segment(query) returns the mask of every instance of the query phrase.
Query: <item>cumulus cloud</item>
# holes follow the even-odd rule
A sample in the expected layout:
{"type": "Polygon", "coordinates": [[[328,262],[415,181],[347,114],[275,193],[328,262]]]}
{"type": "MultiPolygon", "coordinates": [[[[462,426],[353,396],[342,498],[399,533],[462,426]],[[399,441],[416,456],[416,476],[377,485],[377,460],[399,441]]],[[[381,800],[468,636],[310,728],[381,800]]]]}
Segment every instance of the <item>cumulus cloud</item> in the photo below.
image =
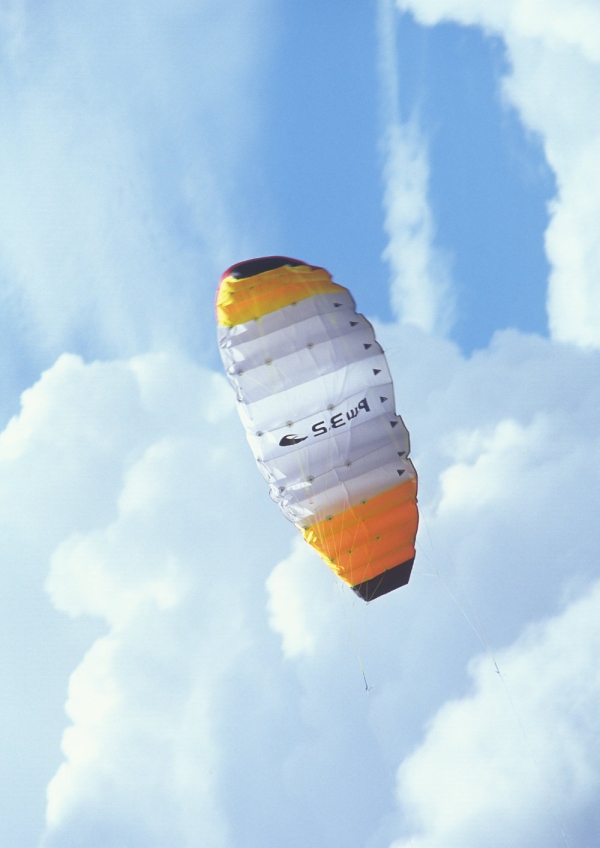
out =
{"type": "Polygon", "coordinates": [[[286,658],[311,657],[319,649],[323,649],[323,644],[330,635],[327,625],[332,619],[330,584],[334,577],[323,568],[320,561],[299,536],[295,541],[293,551],[289,557],[279,563],[271,573],[266,583],[268,594],[269,623],[272,629],[281,636],[283,653],[286,658]]]}
{"type": "MultiPolygon", "coordinates": [[[[363,731],[362,685],[353,649],[339,632],[339,599],[332,590],[333,578],[306,546],[287,557],[291,528],[273,507],[243,439],[232,394],[224,380],[180,357],[154,354],[128,360],[85,365],[78,356],[63,356],[24,396],[22,409],[3,433],[0,479],[5,498],[2,518],[10,553],[6,563],[39,576],[50,559],[47,590],[54,607],[75,619],[91,616],[98,620],[101,634],[88,634],[88,647],[69,680],[68,725],[61,742],[64,760],[49,783],[44,846],[92,844],[195,845],[232,845],[251,830],[272,839],[295,828],[300,810],[309,808],[310,830],[326,843],[344,845],[358,823],[367,834],[371,824],[364,814],[377,795],[376,783],[366,789],[353,759],[366,753],[370,736],[363,731]],[[296,657],[299,641],[309,662],[303,685],[278,649],[280,628],[290,629],[296,657]],[[304,582],[299,626],[286,618],[286,604],[304,582]],[[266,578],[275,569],[268,581],[275,632],[268,629],[266,578]],[[34,482],[48,479],[49,494],[37,492],[34,482]],[[289,581],[285,560],[300,567],[289,581]],[[349,796],[356,807],[350,815],[344,810],[349,796]],[[334,780],[340,784],[333,797],[328,788],[334,780]],[[39,525],[47,534],[31,533],[39,525]],[[340,763],[347,775],[339,780],[340,763]]],[[[10,645],[25,663],[29,658],[28,645],[10,645]]],[[[36,719],[44,725],[44,703],[37,706],[36,719]]],[[[53,653],[64,651],[60,639],[53,639],[53,653]]],[[[26,729],[17,723],[13,731],[21,738],[26,729]]],[[[298,831],[300,845],[307,831],[298,831]]]]}
{"type": "Polygon", "coordinates": [[[600,588],[597,582],[583,597],[568,605],[562,613],[528,628],[516,642],[496,656],[501,678],[490,656],[480,656],[471,662],[472,694],[445,704],[432,719],[424,743],[402,763],[398,777],[398,799],[416,834],[393,843],[394,848],[475,845],[538,845],[591,844],[598,825],[596,803],[600,777],[599,727],[600,683],[598,671],[600,588]]]}
{"type": "MultiPolygon", "coordinates": [[[[222,378],[180,356],[157,354],[86,365],[78,356],[63,355],[24,396],[22,409],[0,436],[3,533],[14,565],[41,582],[50,562],[46,585],[53,606],[76,623],[91,617],[98,623],[72,664],[61,762],[49,776],[44,845],[54,848],[91,843],[173,846],[273,843],[285,832],[293,844],[346,848],[350,845],[390,846],[404,832],[413,839],[454,838],[454,829],[477,846],[478,812],[468,803],[453,813],[440,776],[434,802],[422,788],[435,751],[464,778],[478,773],[481,805],[511,806],[512,792],[498,793],[494,763],[501,762],[504,775],[528,774],[532,803],[514,822],[515,844],[548,845],[543,825],[556,807],[575,833],[588,815],[588,791],[599,773],[591,750],[564,807],[554,803],[590,730],[594,684],[588,679],[581,716],[557,701],[544,717],[544,727],[566,721],[564,748],[550,755],[546,778],[522,764],[522,747],[502,690],[489,659],[467,666],[479,647],[474,629],[493,646],[508,689],[527,728],[553,692],[584,678],[593,650],[570,665],[565,635],[574,616],[583,622],[568,644],[575,653],[586,632],[580,610],[595,608],[599,533],[594,511],[600,495],[598,417],[599,354],[508,330],[498,335],[489,349],[465,359],[452,343],[412,327],[380,326],[398,389],[398,406],[412,429],[414,459],[420,472],[422,521],[416,570],[408,587],[367,606],[341,585],[298,537],[271,502],[242,435],[231,390],[222,378]],[[546,624],[520,637],[524,626],[565,605],[565,612],[546,624]],[[507,741],[500,753],[479,743],[488,731],[507,741]],[[401,762],[400,776],[401,827],[393,799],[394,774],[401,762]],[[472,724],[465,762],[456,733],[472,724]],[[437,731],[418,745],[430,716],[437,731]]],[[[535,751],[545,743],[528,730],[535,751]]]]}
{"type": "MultiPolygon", "coordinates": [[[[403,740],[413,751],[399,770],[400,841],[388,840],[396,846],[564,844],[563,825],[571,845],[588,845],[594,826],[592,797],[600,774],[597,752],[591,747],[583,763],[580,756],[593,736],[600,691],[593,665],[597,610],[597,551],[600,539],[593,513],[600,494],[600,442],[596,383],[600,361],[597,355],[511,331],[497,334],[490,348],[464,360],[448,342],[428,338],[407,327],[400,337],[389,327],[378,330],[390,350],[401,409],[412,429],[413,454],[421,482],[421,523],[411,602],[423,609],[402,609],[403,631],[411,636],[406,646],[396,625],[386,619],[402,668],[403,691],[426,701],[414,709],[397,700],[395,713],[390,704],[398,678],[386,668],[384,690],[373,692],[373,721],[378,716],[388,744],[400,744],[399,760],[407,755],[398,723],[414,721],[411,737],[403,740]],[[506,685],[504,690],[489,653],[470,665],[471,686],[462,674],[476,640],[492,649],[506,685]],[[565,606],[565,612],[522,633],[525,625],[565,606]],[[426,725],[425,741],[415,746],[420,722],[426,725]],[[583,704],[581,713],[570,708],[571,698],[583,704]],[[438,700],[439,713],[430,721],[431,706],[438,700]],[[455,608],[453,617],[438,592],[455,608]],[[463,697],[444,703],[452,692],[463,697]]],[[[387,664],[391,654],[379,643],[387,664]]]]}
{"type": "Polygon", "coordinates": [[[594,4],[495,3],[443,0],[400,0],[396,6],[427,26],[446,21],[478,26],[505,39],[510,66],[502,91],[527,128],[539,135],[557,179],[558,194],[552,204],[545,245],[551,266],[548,294],[548,313],[553,342],[513,332],[496,334],[489,347],[464,362],[451,345],[405,328],[403,344],[389,327],[379,331],[398,361],[399,406],[412,427],[416,467],[420,470],[422,519],[416,579],[428,577],[445,590],[474,636],[495,651],[469,663],[471,695],[458,667],[467,659],[456,633],[452,651],[441,651],[461,682],[461,696],[447,701],[451,681],[434,717],[425,723],[426,737],[402,763],[397,776],[400,819],[392,846],[588,845],[598,827],[593,804],[600,772],[594,737],[600,690],[593,665],[598,600],[596,559],[599,540],[590,506],[599,496],[598,398],[594,385],[597,356],[579,353],[569,342],[585,348],[598,346],[598,188],[591,160],[597,157],[598,11],[594,4]],[[413,379],[424,380],[419,398],[413,379]],[[563,604],[564,612],[546,619],[563,604]],[[526,622],[543,621],[524,630],[526,622]]]}
{"type": "MultiPolygon", "coordinates": [[[[598,437],[598,355],[512,331],[497,334],[490,348],[465,360],[452,344],[407,327],[402,330],[383,326],[377,332],[388,348],[398,391],[398,405],[411,427],[414,460],[420,472],[422,518],[416,566],[409,591],[352,613],[362,633],[359,644],[367,679],[373,686],[369,721],[381,747],[400,761],[414,745],[435,703],[440,707],[452,693],[463,694],[470,686],[463,673],[479,639],[492,646],[519,715],[522,690],[513,687],[512,658],[517,658],[532,639],[520,636],[524,626],[580,596],[582,600],[569,607],[554,644],[564,643],[564,652],[539,654],[523,665],[535,703],[524,710],[523,722],[535,725],[535,710],[552,698],[544,679],[555,681],[556,691],[572,686],[562,675],[593,617],[592,611],[571,640],[565,634],[582,609],[595,609],[599,535],[593,513],[600,494],[600,441],[598,437]],[[506,655],[497,648],[515,642],[506,655]]],[[[492,830],[480,824],[488,807],[511,822],[513,844],[562,844],[552,810],[557,809],[574,844],[584,844],[589,794],[573,790],[564,806],[558,803],[566,781],[579,777],[562,773],[563,764],[584,745],[591,729],[559,699],[544,720],[544,733],[551,737],[556,713],[571,726],[558,766],[546,769],[543,754],[541,772],[523,752],[523,735],[488,655],[475,665],[488,684],[474,743],[460,728],[469,726],[470,712],[454,724],[435,720],[437,746],[447,751],[448,768],[438,776],[435,757],[441,752],[426,739],[423,757],[418,743],[414,770],[409,757],[399,796],[405,844],[426,845],[493,845],[492,830]],[[505,772],[496,777],[497,762],[507,737],[503,765],[509,774],[520,774],[535,802],[522,804],[513,819],[513,791],[498,792],[496,782],[509,783],[505,772]],[[478,794],[455,804],[452,769],[478,783],[478,794]],[[496,729],[497,715],[502,716],[502,734],[496,729]],[[436,827],[445,815],[450,823],[436,827]]],[[[590,717],[600,696],[596,676],[581,670],[580,681],[586,689],[590,717]]],[[[587,762],[591,787],[598,778],[598,764],[593,754],[587,762]]],[[[373,844],[390,844],[384,824],[373,844]]],[[[544,749],[544,734],[536,737],[534,750],[544,749]]]]}
{"type": "Polygon", "coordinates": [[[504,0],[490,4],[484,0],[397,0],[398,9],[412,12],[418,21],[429,26],[446,21],[478,26],[505,39],[510,69],[503,82],[503,92],[507,102],[517,110],[524,125],[541,139],[547,160],[556,175],[558,194],[550,206],[551,218],[546,234],[546,249],[551,268],[547,304],[550,329],[555,339],[583,345],[600,345],[600,299],[597,283],[600,272],[600,250],[596,233],[600,216],[600,179],[595,165],[600,151],[600,123],[597,94],[600,83],[600,15],[597,4],[591,0],[557,0],[543,4],[530,0],[504,0]]]}
{"type": "MultiPolygon", "coordinates": [[[[597,828],[593,804],[599,773],[597,750],[586,741],[594,737],[600,690],[588,647],[596,640],[597,594],[595,562],[598,540],[586,505],[598,499],[598,398],[589,377],[599,366],[595,357],[582,357],[570,347],[512,333],[497,334],[489,348],[457,367],[456,352],[449,348],[437,374],[428,368],[426,413],[446,423],[436,434],[418,406],[409,410],[428,452],[415,458],[422,484],[421,564],[442,583],[482,642],[513,645],[497,657],[507,688],[503,692],[490,655],[470,664],[473,695],[445,703],[429,724],[425,740],[400,766],[398,787],[403,837],[393,846],[588,844],[597,828]],[[563,600],[582,595],[559,615],[519,635],[520,627],[553,609],[562,593],[563,600]],[[571,709],[571,696],[581,708],[571,709]]],[[[545,246],[551,266],[548,294],[549,323],[553,339],[585,346],[598,346],[598,248],[596,236],[600,194],[591,160],[597,158],[598,9],[591,3],[507,3],[401,0],[396,6],[427,26],[451,20],[503,36],[511,68],[502,86],[507,102],[517,109],[525,126],[540,136],[560,189],[552,205],[545,246]]],[[[404,387],[416,355],[433,356],[422,344],[413,355],[406,344],[401,351],[404,387]]]]}
{"type": "MultiPolygon", "coordinates": [[[[48,787],[47,845],[86,844],[102,833],[105,844],[131,837],[131,844],[222,844],[226,828],[214,795],[224,751],[215,730],[224,717],[219,704],[251,644],[246,619],[264,606],[262,582],[254,574],[268,575],[269,559],[253,551],[249,526],[260,527],[269,502],[256,497],[257,515],[245,497],[262,482],[237,435],[238,421],[231,415],[235,401],[224,378],[198,368],[184,358],[155,354],[120,362],[84,364],[78,356],[64,356],[24,395],[22,413],[11,420],[0,440],[0,472],[7,557],[5,567],[29,568],[32,576],[51,558],[47,589],[55,607],[73,617],[94,616],[106,631],[92,643],[70,681],[67,711],[73,725],[64,732],[63,747],[65,760],[48,787]]],[[[270,533],[272,563],[285,552],[287,526],[270,533]]],[[[15,644],[10,647],[27,660],[27,646],[15,644]]]]}

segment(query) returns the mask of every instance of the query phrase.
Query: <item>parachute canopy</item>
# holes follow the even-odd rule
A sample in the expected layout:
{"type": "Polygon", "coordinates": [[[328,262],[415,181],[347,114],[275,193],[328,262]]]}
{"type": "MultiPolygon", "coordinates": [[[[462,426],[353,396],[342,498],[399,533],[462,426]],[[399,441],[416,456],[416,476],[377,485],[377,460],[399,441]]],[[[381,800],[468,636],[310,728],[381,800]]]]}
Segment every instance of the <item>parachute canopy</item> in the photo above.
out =
{"type": "Polygon", "coordinates": [[[409,458],[409,436],[401,418],[396,413],[392,381],[387,362],[369,321],[355,311],[355,304],[348,290],[333,282],[327,270],[285,257],[274,256],[248,260],[232,266],[223,275],[217,292],[216,307],[220,350],[227,376],[236,392],[239,413],[259,469],[269,484],[271,496],[333,571],[367,602],[408,583],[415,555],[415,537],[418,525],[416,472],[409,458]]]}

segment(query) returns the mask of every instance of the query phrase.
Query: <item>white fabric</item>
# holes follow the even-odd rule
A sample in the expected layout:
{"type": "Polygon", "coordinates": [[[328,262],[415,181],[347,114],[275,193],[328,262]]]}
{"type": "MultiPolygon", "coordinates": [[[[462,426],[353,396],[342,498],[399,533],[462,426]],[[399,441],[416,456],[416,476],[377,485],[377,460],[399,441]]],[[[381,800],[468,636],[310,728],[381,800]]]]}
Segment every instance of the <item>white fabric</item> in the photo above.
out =
{"type": "Polygon", "coordinates": [[[351,477],[344,481],[336,484],[324,491],[314,495],[310,494],[310,488],[307,483],[303,498],[298,498],[295,493],[281,493],[277,490],[271,489],[271,496],[280,506],[287,518],[300,526],[305,527],[320,522],[367,500],[397,485],[401,482],[415,476],[414,470],[411,463],[398,458],[398,462],[379,467],[359,476],[351,477]],[[401,476],[399,470],[404,472],[401,476]]]}
{"type": "MultiPolygon", "coordinates": [[[[334,311],[316,315],[267,333],[258,324],[262,331],[247,339],[247,334],[231,335],[231,330],[223,337],[221,345],[221,354],[227,373],[233,373],[236,365],[246,372],[259,365],[264,365],[267,359],[277,359],[305,348],[310,344],[314,345],[335,339],[348,332],[350,320],[357,325],[351,335],[356,335],[361,329],[372,336],[372,328],[365,318],[346,308],[339,310],[334,308],[334,311]]],[[[285,310],[280,310],[273,315],[279,315],[285,310]]],[[[257,323],[252,321],[252,325],[242,325],[251,327],[257,323]]]]}
{"type": "MultiPolygon", "coordinates": [[[[301,382],[284,391],[269,395],[253,403],[243,402],[238,403],[238,410],[244,424],[249,432],[257,433],[275,429],[284,426],[291,430],[301,420],[311,417],[317,420],[321,417],[329,418],[336,409],[342,408],[347,399],[359,394],[368,386],[386,385],[392,382],[384,355],[380,354],[366,360],[352,361],[328,373],[322,374],[313,379],[301,382]]],[[[338,365],[343,361],[341,356],[338,365]]],[[[290,369],[294,366],[290,361],[290,369]]]]}
{"type": "MultiPolygon", "coordinates": [[[[372,416],[363,415],[363,420],[353,421],[352,426],[330,430],[325,434],[315,436],[310,429],[301,432],[311,434],[307,439],[294,446],[282,447],[276,437],[271,441],[272,433],[268,433],[264,439],[254,438],[253,443],[261,443],[254,452],[263,474],[268,482],[287,487],[292,484],[299,474],[315,477],[329,469],[355,462],[362,456],[389,444],[397,451],[408,454],[409,450],[408,432],[400,423],[393,429],[391,423],[399,420],[392,411],[394,403],[379,403],[380,411],[374,405],[372,416]]],[[[281,439],[289,431],[281,430],[276,432],[281,439]]]]}
{"type": "MultiPolygon", "coordinates": [[[[299,349],[279,357],[267,343],[267,339],[261,340],[261,346],[266,350],[260,352],[261,364],[249,369],[246,361],[233,364],[228,370],[228,377],[233,384],[239,400],[249,404],[310,382],[347,366],[347,362],[356,362],[382,354],[380,346],[373,340],[372,328],[366,327],[361,330],[357,327],[354,332],[343,335],[317,343],[310,342],[299,349]]],[[[254,345],[259,346],[258,340],[254,345]]]]}
{"type": "Polygon", "coordinates": [[[286,517],[299,526],[307,527],[368,499],[416,475],[407,457],[410,448],[408,433],[400,417],[395,414],[394,393],[388,366],[369,322],[354,311],[354,303],[348,292],[313,296],[251,322],[231,328],[219,328],[219,345],[229,379],[237,392],[239,412],[258,466],[270,486],[271,497],[279,504],[286,517]]]}

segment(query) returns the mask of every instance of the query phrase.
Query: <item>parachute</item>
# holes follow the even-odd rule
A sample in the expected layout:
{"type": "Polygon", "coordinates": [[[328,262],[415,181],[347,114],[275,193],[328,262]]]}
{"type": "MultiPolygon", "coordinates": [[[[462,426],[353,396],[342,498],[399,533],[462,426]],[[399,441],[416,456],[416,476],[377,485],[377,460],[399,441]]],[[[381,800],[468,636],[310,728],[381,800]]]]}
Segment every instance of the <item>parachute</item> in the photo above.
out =
{"type": "Polygon", "coordinates": [[[222,275],[216,298],[219,347],[227,376],[236,393],[239,413],[258,467],[269,485],[271,497],[328,566],[366,602],[408,583],[414,560],[417,525],[417,476],[409,456],[409,434],[401,418],[396,414],[393,385],[384,353],[377,342],[371,324],[355,310],[355,302],[347,289],[333,282],[327,270],[279,255],[239,262],[222,275]]]}

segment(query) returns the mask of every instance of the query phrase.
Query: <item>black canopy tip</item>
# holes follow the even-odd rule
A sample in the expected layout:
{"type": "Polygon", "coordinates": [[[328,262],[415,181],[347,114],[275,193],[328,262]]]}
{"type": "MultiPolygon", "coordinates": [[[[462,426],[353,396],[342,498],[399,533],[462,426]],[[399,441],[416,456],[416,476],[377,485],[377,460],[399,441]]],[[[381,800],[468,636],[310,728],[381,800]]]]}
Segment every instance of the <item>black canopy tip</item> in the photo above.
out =
{"type": "Polygon", "coordinates": [[[408,583],[411,573],[414,561],[414,557],[390,569],[375,577],[365,581],[352,587],[353,591],[363,599],[368,602],[392,591],[408,583]]]}
{"type": "Polygon", "coordinates": [[[224,276],[230,276],[236,279],[245,279],[284,266],[298,266],[306,264],[298,260],[282,256],[266,256],[243,261],[232,266],[225,272],[224,276]]]}

